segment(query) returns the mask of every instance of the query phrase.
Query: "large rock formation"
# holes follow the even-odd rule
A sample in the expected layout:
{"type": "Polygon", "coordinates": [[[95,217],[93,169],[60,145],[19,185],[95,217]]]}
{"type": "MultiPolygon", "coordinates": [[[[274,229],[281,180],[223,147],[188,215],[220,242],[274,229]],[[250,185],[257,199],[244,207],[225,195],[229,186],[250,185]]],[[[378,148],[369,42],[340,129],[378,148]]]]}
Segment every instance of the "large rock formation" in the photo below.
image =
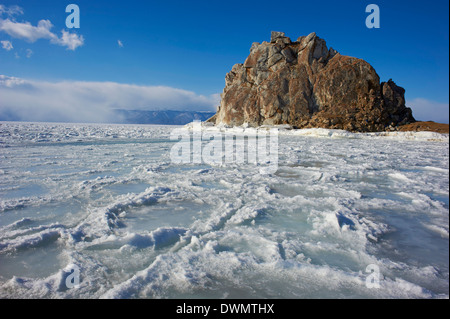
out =
{"type": "Polygon", "coordinates": [[[318,127],[342,129],[353,131],[379,131],[387,128],[414,122],[411,110],[405,106],[404,89],[398,86],[391,80],[381,83],[379,77],[371,65],[363,60],[341,55],[332,48],[328,49],[325,41],[314,33],[299,38],[294,43],[281,32],[272,32],[271,42],[253,43],[248,57],[243,64],[236,64],[226,76],[226,85],[221,96],[221,105],[213,120],[217,124],[221,123],[237,127],[246,123],[250,126],[289,124],[298,128],[318,127]]]}

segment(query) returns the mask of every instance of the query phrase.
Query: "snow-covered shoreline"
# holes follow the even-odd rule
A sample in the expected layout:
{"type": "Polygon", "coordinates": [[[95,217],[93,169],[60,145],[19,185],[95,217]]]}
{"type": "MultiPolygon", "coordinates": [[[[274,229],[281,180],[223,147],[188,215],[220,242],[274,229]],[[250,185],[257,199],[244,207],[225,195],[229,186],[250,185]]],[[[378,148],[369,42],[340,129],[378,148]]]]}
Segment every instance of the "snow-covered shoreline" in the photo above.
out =
{"type": "MultiPolygon", "coordinates": [[[[67,123],[25,122],[0,122],[0,145],[13,140],[17,141],[24,140],[31,142],[68,142],[86,138],[120,138],[124,139],[128,138],[135,139],[149,138],[154,133],[148,133],[149,130],[153,132],[159,128],[161,133],[166,132],[170,129],[175,129],[184,128],[190,131],[193,127],[193,122],[183,126],[175,125],[121,124],[67,123]],[[21,127],[27,128],[20,131],[23,136],[13,133],[21,127]],[[101,128],[103,130],[96,129],[96,127],[101,128]]],[[[326,138],[369,139],[385,139],[419,141],[432,141],[449,143],[449,134],[444,134],[435,132],[425,131],[417,132],[411,131],[360,132],[351,132],[343,130],[319,128],[293,129],[288,125],[276,125],[272,126],[266,125],[257,128],[245,126],[231,127],[224,125],[216,125],[206,122],[201,122],[201,130],[205,132],[219,132],[227,134],[251,135],[270,130],[276,129],[280,136],[296,136],[326,138]]],[[[171,136],[167,134],[162,136],[164,138],[171,136]]]]}
{"type": "MultiPolygon", "coordinates": [[[[445,134],[428,131],[414,132],[416,131],[396,131],[374,132],[351,132],[343,130],[319,128],[293,129],[288,125],[276,125],[272,126],[266,125],[257,128],[245,126],[232,127],[224,125],[214,125],[211,123],[202,123],[202,130],[209,132],[217,132],[239,134],[247,134],[251,135],[261,131],[265,131],[274,129],[278,130],[278,135],[293,136],[304,136],[326,138],[338,138],[361,139],[387,138],[388,139],[424,141],[430,141],[449,142],[449,134],[445,134]]],[[[187,130],[192,130],[193,125],[190,123],[184,126],[187,130]]]]}

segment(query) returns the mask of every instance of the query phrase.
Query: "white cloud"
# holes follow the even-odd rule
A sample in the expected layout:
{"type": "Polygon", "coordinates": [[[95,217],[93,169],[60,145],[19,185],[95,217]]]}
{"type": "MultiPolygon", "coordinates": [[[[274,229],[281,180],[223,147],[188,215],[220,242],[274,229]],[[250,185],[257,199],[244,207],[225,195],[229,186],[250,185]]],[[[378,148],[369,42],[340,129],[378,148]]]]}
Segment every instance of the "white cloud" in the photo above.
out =
{"type": "Polygon", "coordinates": [[[12,17],[16,15],[19,15],[23,14],[23,9],[20,7],[16,5],[11,6],[7,7],[3,5],[0,4],[0,15],[4,14],[10,17],[12,17]]]}
{"type": "Polygon", "coordinates": [[[219,102],[216,95],[210,96],[202,96],[193,92],[164,86],[145,86],[107,82],[85,82],[75,81],[53,82],[41,82],[0,75],[0,119],[9,119],[29,121],[92,122],[110,122],[116,120],[116,114],[112,111],[116,109],[143,110],[216,111],[216,106],[219,102]]]}
{"type": "Polygon", "coordinates": [[[62,30],[62,36],[61,38],[56,40],[55,43],[59,44],[60,45],[65,46],[70,50],[74,50],[78,47],[83,45],[84,43],[84,38],[81,34],[80,36],[74,33],[70,33],[64,30],[62,30]]]}
{"type": "Polygon", "coordinates": [[[449,103],[443,103],[430,100],[422,98],[415,98],[407,101],[406,105],[412,109],[414,118],[419,121],[432,121],[440,123],[449,123],[449,103]]]}
{"type": "Polygon", "coordinates": [[[124,47],[122,41],[121,40],[117,40],[118,46],[122,48],[124,47]]]}
{"type": "Polygon", "coordinates": [[[40,20],[37,26],[33,26],[28,22],[23,23],[12,21],[9,19],[4,20],[0,19],[0,31],[2,31],[14,38],[22,39],[26,40],[30,42],[34,42],[40,39],[55,39],[58,37],[49,30],[54,26],[49,20],[40,20]]]}
{"type": "Polygon", "coordinates": [[[83,36],[72,33],[62,30],[62,35],[59,37],[51,31],[53,25],[50,20],[43,19],[38,22],[37,26],[33,26],[30,22],[17,22],[11,16],[14,14],[22,14],[23,10],[19,7],[15,8],[14,6],[7,8],[1,5],[0,8],[0,13],[4,13],[9,17],[5,19],[0,18],[0,31],[2,31],[14,38],[18,39],[22,39],[33,43],[40,39],[44,39],[48,40],[52,43],[67,47],[68,50],[74,50],[78,47],[84,45],[84,40],[83,36]]]}
{"type": "Polygon", "coordinates": [[[26,57],[29,58],[33,55],[33,51],[31,49],[27,49],[26,52],[26,57]]]}
{"type": "Polygon", "coordinates": [[[11,42],[6,40],[4,41],[0,41],[3,48],[4,49],[8,51],[12,50],[13,48],[13,46],[11,42]]]}
{"type": "Polygon", "coordinates": [[[11,88],[17,86],[19,86],[26,83],[26,81],[22,79],[14,77],[9,77],[4,75],[0,75],[0,88],[3,87],[11,88]]]}

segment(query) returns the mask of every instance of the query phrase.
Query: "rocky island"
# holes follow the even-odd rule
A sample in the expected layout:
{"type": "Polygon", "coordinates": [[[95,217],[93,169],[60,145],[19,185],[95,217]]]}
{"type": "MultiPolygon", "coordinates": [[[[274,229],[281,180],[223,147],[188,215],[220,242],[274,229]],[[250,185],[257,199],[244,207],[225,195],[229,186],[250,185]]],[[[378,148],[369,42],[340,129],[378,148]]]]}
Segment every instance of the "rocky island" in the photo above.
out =
{"type": "Polygon", "coordinates": [[[271,32],[271,42],[253,43],[249,55],[244,63],[234,65],[225,78],[226,85],[221,96],[221,102],[216,115],[211,118],[209,122],[231,126],[247,125],[253,127],[264,125],[273,125],[288,124],[294,128],[319,128],[340,129],[357,132],[396,130],[398,127],[416,122],[412,114],[412,110],[405,105],[405,90],[392,81],[380,82],[380,78],[373,67],[362,59],[342,55],[333,48],[328,48],[326,42],[314,33],[300,37],[294,42],[282,32],[271,32]]]}

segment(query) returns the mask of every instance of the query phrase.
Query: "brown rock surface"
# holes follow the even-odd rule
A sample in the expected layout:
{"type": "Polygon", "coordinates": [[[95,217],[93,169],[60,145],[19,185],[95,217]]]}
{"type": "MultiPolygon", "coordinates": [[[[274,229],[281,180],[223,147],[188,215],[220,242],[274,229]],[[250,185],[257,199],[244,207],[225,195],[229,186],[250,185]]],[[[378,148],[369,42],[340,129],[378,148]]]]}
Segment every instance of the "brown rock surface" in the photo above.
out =
{"type": "Polygon", "coordinates": [[[436,123],[432,121],[428,121],[424,122],[417,122],[400,126],[399,128],[398,126],[398,131],[428,131],[440,133],[444,133],[449,134],[449,124],[446,124],[436,123]]]}
{"type": "Polygon", "coordinates": [[[248,57],[243,64],[236,64],[226,76],[226,85],[221,96],[221,104],[215,118],[216,125],[221,123],[233,126],[237,126],[247,123],[251,126],[286,124],[299,128],[317,127],[341,129],[352,131],[383,131],[388,128],[415,122],[410,108],[405,107],[404,89],[398,86],[391,80],[381,83],[379,77],[371,65],[363,60],[339,54],[332,48],[328,49],[326,42],[314,33],[299,38],[294,43],[281,32],[272,32],[271,42],[253,43],[248,57]]]}

